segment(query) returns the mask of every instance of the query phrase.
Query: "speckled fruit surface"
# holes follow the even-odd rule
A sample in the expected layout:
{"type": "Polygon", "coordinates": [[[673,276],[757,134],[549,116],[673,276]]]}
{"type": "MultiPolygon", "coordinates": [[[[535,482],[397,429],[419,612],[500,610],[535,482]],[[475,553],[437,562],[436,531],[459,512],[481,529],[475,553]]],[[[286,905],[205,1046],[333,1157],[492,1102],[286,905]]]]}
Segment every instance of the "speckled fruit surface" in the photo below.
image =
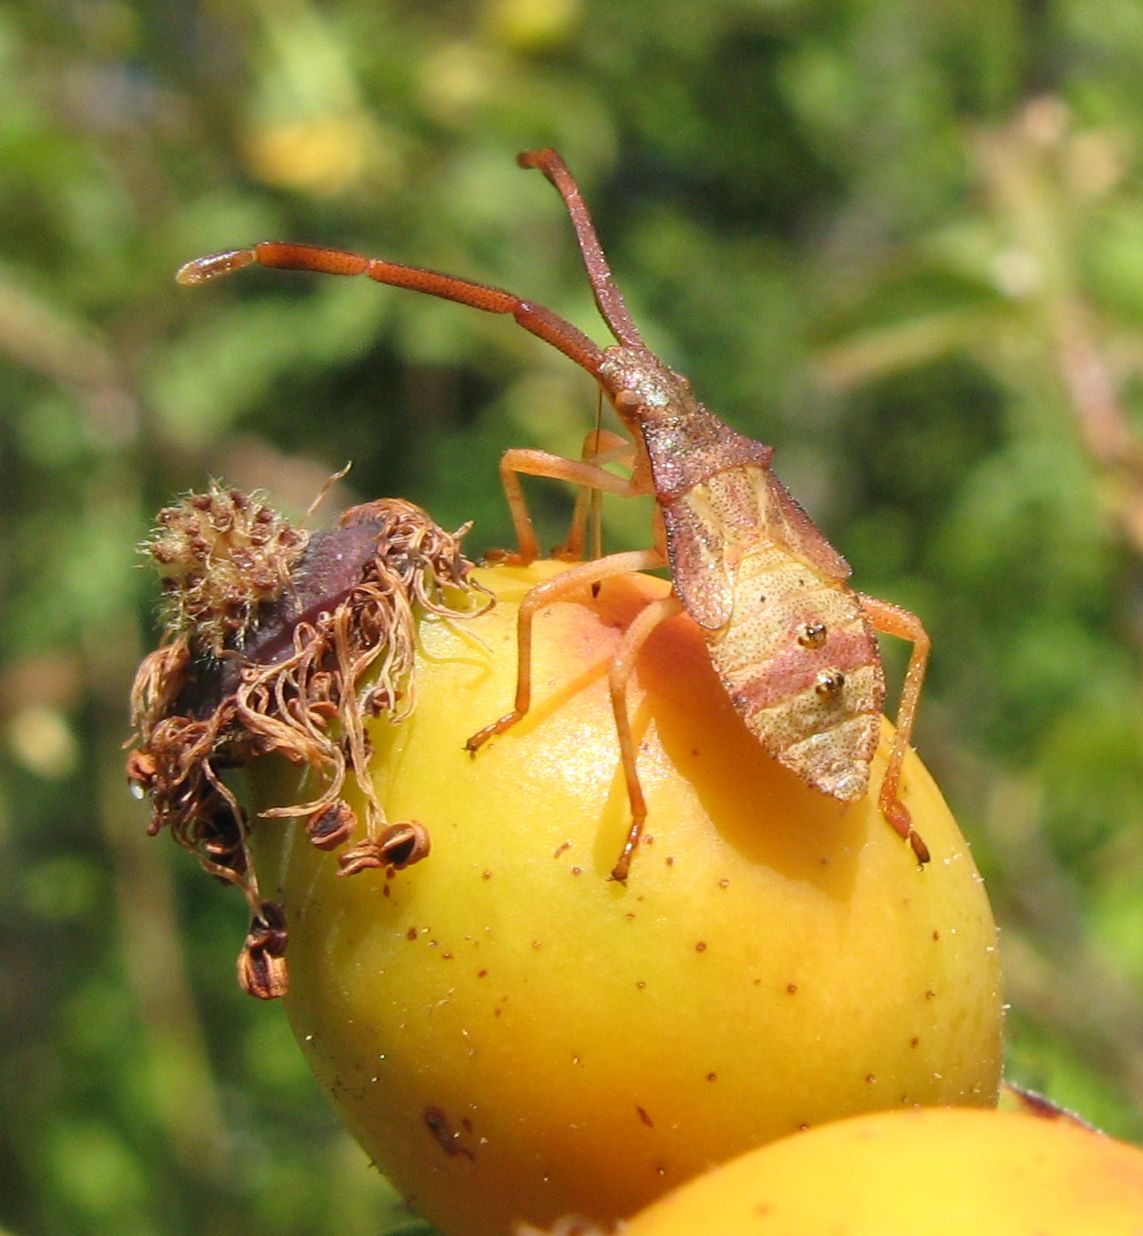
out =
{"type": "Polygon", "coordinates": [[[1143,1230],[1143,1151],[1072,1124],[1017,1113],[958,1109],[926,1109],[864,1116],[821,1127],[756,1150],[690,1183],[637,1216],[624,1228],[625,1236],[691,1236],[702,1231],[724,1236],[888,1236],[899,1233],[924,1233],[928,1236],[1138,1236],[1143,1230]]]}
{"type": "MultiPolygon", "coordinates": [[[[534,706],[525,720],[472,757],[463,750],[466,737],[510,708],[515,687],[515,608],[529,586],[561,569],[560,563],[480,571],[500,603],[475,621],[422,623],[414,716],[403,725],[373,728],[375,783],[390,821],[417,818],[431,831],[432,854],[406,871],[337,877],[336,864],[309,844],[300,825],[258,823],[254,840],[263,895],[280,895],[291,925],[289,1018],[315,1074],[362,1145],[413,1205],[448,1234],[506,1233],[515,1218],[543,1224],[571,1211],[608,1221],[632,1214],[668,1189],[755,1145],[853,1113],[914,1104],[994,1104],[997,1093],[1002,1015],[994,921],[966,842],[918,759],[907,759],[902,794],[934,858],[923,870],[869,798],[847,807],[805,786],[759,749],[714,677],[697,627],[683,616],[658,627],[641,654],[629,701],[650,813],[626,886],[607,880],[629,821],[605,672],[628,622],[668,585],[646,576],[608,580],[601,592],[543,610],[536,623],[534,706]]],[[[298,786],[264,770],[256,785],[261,801],[298,801],[298,786]]],[[[879,786],[886,743],[872,771],[879,786]]]]}

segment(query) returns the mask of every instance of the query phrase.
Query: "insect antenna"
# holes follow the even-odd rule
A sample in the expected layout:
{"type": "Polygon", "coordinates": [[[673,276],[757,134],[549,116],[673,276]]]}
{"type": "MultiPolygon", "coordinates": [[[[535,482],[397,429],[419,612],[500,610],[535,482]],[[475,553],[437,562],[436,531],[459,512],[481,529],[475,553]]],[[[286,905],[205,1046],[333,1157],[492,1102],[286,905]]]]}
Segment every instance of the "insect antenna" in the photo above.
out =
{"type": "Polygon", "coordinates": [[[575,180],[557,152],[550,147],[522,152],[516,159],[520,167],[539,169],[560,193],[575,230],[577,241],[599,311],[618,342],[622,345],[645,350],[646,345],[627,308],[624,299],[615,284],[609,264],[598,239],[594,225],[575,180]]]}
{"type": "Polygon", "coordinates": [[[563,353],[596,378],[604,361],[604,351],[580,330],[554,312],[503,289],[424,268],[331,248],[284,242],[261,242],[250,247],[203,256],[184,264],[176,273],[176,280],[183,285],[198,285],[253,265],[271,269],[294,270],[341,276],[366,276],[374,281],[451,301],[489,313],[512,315],[520,326],[563,353]]]}

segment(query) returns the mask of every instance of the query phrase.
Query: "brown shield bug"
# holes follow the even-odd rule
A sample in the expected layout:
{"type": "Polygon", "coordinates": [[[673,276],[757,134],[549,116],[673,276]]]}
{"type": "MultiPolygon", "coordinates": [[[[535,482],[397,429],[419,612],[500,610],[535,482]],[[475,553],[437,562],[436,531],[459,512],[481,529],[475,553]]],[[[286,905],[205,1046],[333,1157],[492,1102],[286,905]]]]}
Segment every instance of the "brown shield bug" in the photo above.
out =
{"type": "MultiPolygon", "coordinates": [[[[580,461],[538,450],[510,449],[499,466],[519,546],[513,561],[527,563],[538,557],[538,544],[519,480],[521,474],[564,480],[588,490],[628,496],[653,494],[657,503],[652,547],[581,562],[529,591],[519,610],[517,690],[513,709],[467,740],[470,752],[513,726],[531,707],[531,625],[538,610],[619,573],[669,566],[674,591],[646,607],[629,627],[609,668],[609,681],[632,820],[612,876],[624,881],[646,816],[625,692],[641,646],[658,623],[683,610],[697,623],[706,641],[712,662],[737,712],[767,752],[815,788],[847,804],[867,794],[886,689],[875,631],[912,641],[889,763],[879,793],[879,809],[923,863],[930,857],[900,797],[900,778],[925,672],[930,641],[919,619],[898,607],[854,591],[847,582],[851,569],[771,471],[773,448],[741,436],[697,401],[686,378],[663,365],[647,348],[617,288],[577,184],[554,149],[521,153],[518,164],[542,171],[565,202],[600,314],[618,343],[602,349],[560,316],[505,290],[429,270],[327,248],[272,242],[195,259],[177,273],[181,283],[196,284],[250,265],[342,275],[358,275],[514,318],[523,328],[555,347],[591,374],[609,398],[632,441],[607,433],[591,436],[580,461]],[[629,475],[619,477],[603,464],[624,464],[629,475]]],[[[582,502],[570,541],[582,544],[582,502]]]]}

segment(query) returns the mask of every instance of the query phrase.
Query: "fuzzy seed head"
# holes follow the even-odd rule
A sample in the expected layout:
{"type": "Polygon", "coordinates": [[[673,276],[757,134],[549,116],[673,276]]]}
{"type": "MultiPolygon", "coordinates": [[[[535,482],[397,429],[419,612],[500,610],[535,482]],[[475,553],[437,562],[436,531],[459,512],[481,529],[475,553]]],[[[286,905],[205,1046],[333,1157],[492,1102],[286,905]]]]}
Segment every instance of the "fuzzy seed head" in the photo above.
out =
{"type": "Polygon", "coordinates": [[[277,512],[259,500],[258,494],[247,494],[212,483],[207,492],[187,495],[180,502],[159,512],[156,531],[140,548],[157,566],[164,591],[164,624],[175,636],[185,636],[217,657],[226,648],[241,649],[258,619],[259,606],[278,597],[289,582],[291,570],[307,544],[308,533],[295,529],[277,512]]]}

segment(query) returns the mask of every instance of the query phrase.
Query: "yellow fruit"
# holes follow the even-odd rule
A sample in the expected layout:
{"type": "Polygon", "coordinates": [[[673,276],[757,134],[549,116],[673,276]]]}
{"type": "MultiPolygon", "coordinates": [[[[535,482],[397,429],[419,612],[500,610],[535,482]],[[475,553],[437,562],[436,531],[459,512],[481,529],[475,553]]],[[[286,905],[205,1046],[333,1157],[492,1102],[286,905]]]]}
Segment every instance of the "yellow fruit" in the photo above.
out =
{"type": "Polygon", "coordinates": [[[707,1232],[725,1236],[1091,1236],[1139,1236],[1143,1231],[1143,1151],[1069,1123],[1013,1113],[962,1109],[919,1109],[861,1116],[811,1130],[751,1152],[703,1176],[657,1202],[624,1226],[625,1236],[692,1236],[707,1232]]]}
{"type": "MultiPolygon", "coordinates": [[[[471,758],[464,739],[511,707],[516,679],[516,606],[527,588],[563,568],[549,563],[476,573],[500,598],[492,612],[468,622],[423,621],[416,673],[416,712],[404,725],[373,727],[375,783],[389,820],[419,819],[431,831],[432,854],[389,878],[372,871],[341,879],[298,824],[258,823],[253,841],[263,896],[281,896],[290,925],[288,1016],[313,1069],[360,1143],[419,1211],[450,1234],[505,1233],[516,1218],[543,1223],[575,1210],[605,1221],[633,1213],[661,1193],[747,1148],[844,1115],[909,1104],[994,1104],[998,1087],[1001,1011],[994,923],[980,878],[954,820],[918,759],[907,760],[902,793],[934,857],[923,870],[870,798],[847,807],[803,784],[760,750],[714,677],[699,630],[684,616],[660,626],[642,651],[629,700],[650,814],[626,886],[608,880],[629,821],[605,669],[628,622],[668,585],[652,577],[626,577],[541,612],[535,625],[534,704],[526,719],[471,758]]],[[[260,773],[261,803],[304,798],[298,785],[260,773]]],[[[873,770],[879,785],[886,744],[873,770]]]]}

